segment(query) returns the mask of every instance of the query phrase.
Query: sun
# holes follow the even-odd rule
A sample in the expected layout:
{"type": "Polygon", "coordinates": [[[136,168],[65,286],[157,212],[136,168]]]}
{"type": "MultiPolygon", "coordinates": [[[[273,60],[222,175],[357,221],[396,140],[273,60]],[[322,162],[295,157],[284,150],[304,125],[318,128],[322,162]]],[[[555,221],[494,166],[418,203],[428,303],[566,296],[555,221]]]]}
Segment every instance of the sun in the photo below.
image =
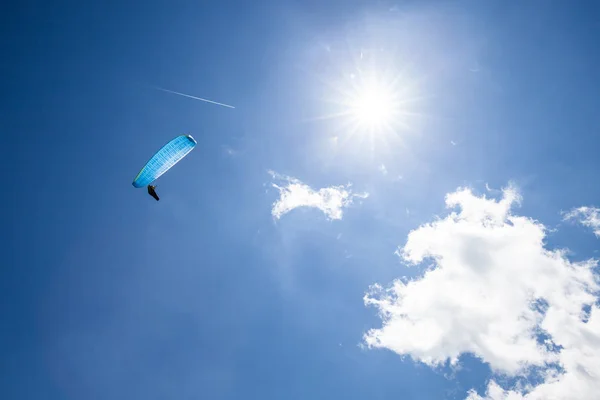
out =
{"type": "Polygon", "coordinates": [[[339,101],[344,128],[348,134],[356,138],[361,137],[370,141],[384,141],[389,144],[393,137],[399,135],[407,126],[409,111],[407,94],[401,86],[401,79],[374,71],[367,72],[362,70],[362,73],[351,75],[345,82],[347,89],[341,91],[339,101]]]}
{"type": "Polygon", "coordinates": [[[364,128],[380,128],[390,124],[394,116],[395,106],[395,100],[392,88],[375,82],[370,82],[360,88],[350,101],[349,108],[350,113],[359,125],[364,128]]]}
{"type": "Polygon", "coordinates": [[[319,85],[315,92],[318,105],[315,109],[315,115],[305,120],[322,123],[324,128],[322,137],[327,144],[322,147],[328,156],[335,157],[339,155],[368,159],[394,156],[403,152],[413,136],[422,133],[427,117],[427,97],[423,90],[426,89],[425,78],[420,71],[415,70],[410,62],[399,59],[397,53],[381,50],[356,54],[348,52],[350,60],[340,56],[339,61],[332,57],[331,63],[314,75],[319,85]]]}

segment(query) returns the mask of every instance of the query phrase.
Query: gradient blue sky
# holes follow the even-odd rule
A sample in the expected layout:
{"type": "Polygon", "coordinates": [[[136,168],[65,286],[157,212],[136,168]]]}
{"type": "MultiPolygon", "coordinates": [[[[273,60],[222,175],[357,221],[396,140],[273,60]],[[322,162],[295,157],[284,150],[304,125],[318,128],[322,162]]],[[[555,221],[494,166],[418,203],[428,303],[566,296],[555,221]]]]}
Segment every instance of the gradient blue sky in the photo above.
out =
{"type": "MultiPolygon", "coordinates": [[[[394,253],[420,225],[445,215],[444,196],[464,185],[481,194],[515,183],[524,199],[517,212],[558,230],[546,238],[549,247],[568,247],[576,261],[597,255],[598,239],[585,227],[564,223],[561,212],[585,205],[600,205],[599,166],[600,7],[593,1],[571,2],[433,1],[341,1],[151,2],[15,2],[0,12],[1,80],[0,125],[7,238],[2,241],[0,351],[0,397],[4,399],[464,399],[473,387],[483,397],[489,380],[495,377],[487,362],[463,353],[460,369],[430,367],[389,350],[363,347],[363,334],[382,325],[376,309],[364,305],[363,297],[373,283],[387,286],[399,276],[420,277],[425,267],[407,268],[394,253]],[[340,86],[349,75],[368,69],[382,75],[402,76],[402,87],[407,88],[406,118],[395,134],[369,139],[341,119],[318,118],[335,112],[340,86]],[[315,189],[352,183],[352,190],[370,195],[344,209],[343,219],[330,219],[317,209],[299,208],[277,219],[270,212],[279,195],[268,170],[296,178],[315,189]],[[196,137],[198,147],[158,182],[159,203],[130,183],[147,159],[172,137],[186,132],[196,137]],[[233,110],[152,89],[155,85],[236,106],[233,110]]],[[[508,389],[511,379],[498,381],[508,389]]]]}

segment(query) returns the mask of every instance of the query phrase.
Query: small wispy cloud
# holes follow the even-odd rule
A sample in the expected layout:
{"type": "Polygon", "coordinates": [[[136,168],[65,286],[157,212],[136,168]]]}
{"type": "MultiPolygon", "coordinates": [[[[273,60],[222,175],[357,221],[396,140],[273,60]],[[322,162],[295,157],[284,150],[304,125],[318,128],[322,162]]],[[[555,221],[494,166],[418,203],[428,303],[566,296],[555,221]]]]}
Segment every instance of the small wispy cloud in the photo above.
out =
{"type": "Polygon", "coordinates": [[[572,209],[570,212],[564,214],[564,220],[575,220],[584,226],[588,227],[593,229],[595,235],[600,238],[600,208],[583,206],[581,207],[572,209]]]}
{"type": "Polygon", "coordinates": [[[222,148],[225,153],[226,154],[233,157],[239,153],[238,151],[226,145],[222,147],[222,148]]]}
{"type": "Polygon", "coordinates": [[[380,172],[384,175],[387,175],[388,173],[388,171],[385,165],[383,164],[381,164],[379,168],[380,172]]]}
{"type": "Polygon", "coordinates": [[[356,197],[363,198],[368,198],[368,193],[353,193],[350,188],[351,184],[327,187],[316,190],[295,178],[281,175],[273,171],[268,171],[275,180],[280,181],[280,184],[272,183],[272,186],[276,188],[280,194],[279,199],[273,203],[272,214],[276,219],[280,219],[285,214],[299,207],[311,207],[319,209],[331,220],[337,220],[342,218],[343,214],[343,209],[351,205],[356,197]]]}

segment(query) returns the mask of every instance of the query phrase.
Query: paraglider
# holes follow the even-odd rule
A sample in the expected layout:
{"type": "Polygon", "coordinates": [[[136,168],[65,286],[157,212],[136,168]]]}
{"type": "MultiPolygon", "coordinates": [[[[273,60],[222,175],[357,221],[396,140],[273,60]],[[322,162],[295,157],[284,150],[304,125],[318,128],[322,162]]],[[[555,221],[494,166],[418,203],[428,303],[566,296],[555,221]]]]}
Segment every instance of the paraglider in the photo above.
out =
{"type": "Polygon", "coordinates": [[[149,185],[165,173],[176,164],[184,158],[187,154],[193,150],[197,143],[191,135],[180,135],[170,141],[155,153],[140,171],[133,181],[132,185],[137,188],[147,187],[148,192],[156,201],[160,200],[155,190],[155,186],[149,185]]]}

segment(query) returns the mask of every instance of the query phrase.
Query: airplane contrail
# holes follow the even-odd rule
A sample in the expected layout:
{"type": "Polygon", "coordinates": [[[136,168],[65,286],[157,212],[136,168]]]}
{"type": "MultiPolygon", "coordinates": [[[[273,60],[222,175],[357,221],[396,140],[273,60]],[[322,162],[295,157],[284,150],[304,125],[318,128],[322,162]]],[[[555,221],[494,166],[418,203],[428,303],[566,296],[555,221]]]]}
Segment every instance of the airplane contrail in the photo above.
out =
{"type": "Polygon", "coordinates": [[[236,107],[227,104],[221,103],[206,99],[179,92],[174,91],[155,86],[154,88],[165,92],[171,93],[190,98],[222,106],[231,108],[235,108],[236,107]]]}

